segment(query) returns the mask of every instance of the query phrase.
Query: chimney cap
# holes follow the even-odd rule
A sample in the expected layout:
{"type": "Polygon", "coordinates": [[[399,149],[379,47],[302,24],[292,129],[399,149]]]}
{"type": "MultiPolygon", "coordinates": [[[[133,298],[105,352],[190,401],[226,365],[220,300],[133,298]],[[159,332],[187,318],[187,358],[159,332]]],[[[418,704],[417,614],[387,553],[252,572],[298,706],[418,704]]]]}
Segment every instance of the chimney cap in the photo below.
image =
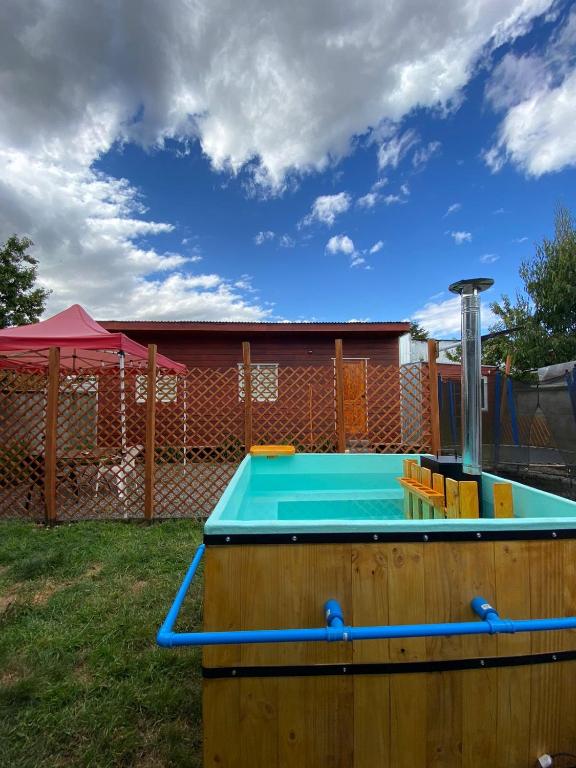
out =
{"type": "Polygon", "coordinates": [[[491,287],[494,283],[494,279],[479,277],[477,278],[463,279],[453,283],[449,287],[450,292],[462,295],[462,294],[476,290],[477,293],[481,293],[491,287]]]}

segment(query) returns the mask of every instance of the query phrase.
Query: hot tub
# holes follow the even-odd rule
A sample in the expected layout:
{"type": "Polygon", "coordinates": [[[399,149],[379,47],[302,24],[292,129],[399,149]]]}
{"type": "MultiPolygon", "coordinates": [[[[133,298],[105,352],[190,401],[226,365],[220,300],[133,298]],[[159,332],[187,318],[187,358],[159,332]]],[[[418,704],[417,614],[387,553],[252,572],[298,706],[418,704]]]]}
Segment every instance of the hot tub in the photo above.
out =
{"type": "MultiPolygon", "coordinates": [[[[501,479],[485,474],[482,478],[482,517],[474,519],[405,520],[399,478],[406,456],[338,455],[245,458],[205,526],[204,631],[221,633],[233,630],[310,629],[321,627],[326,600],[336,601],[346,627],[447,626],[478,621],[470,609],[471,598],[482,596],[481,610],[496,609],[500,617],[523,620],[556,619],[576,615],[576,503],[512,482],[514,518],[494,519],[491,488],[501,479]]],[[[576,638],[574,629],[515,632],[509,627],[498,632],[495,624],[483,634],[443,634],[356,640],[341,633],[334,642],[285,642],[212,645],[204,646],[204,766],[389,766],[531,766],[542,752],[576,752],[576,638]]]]}

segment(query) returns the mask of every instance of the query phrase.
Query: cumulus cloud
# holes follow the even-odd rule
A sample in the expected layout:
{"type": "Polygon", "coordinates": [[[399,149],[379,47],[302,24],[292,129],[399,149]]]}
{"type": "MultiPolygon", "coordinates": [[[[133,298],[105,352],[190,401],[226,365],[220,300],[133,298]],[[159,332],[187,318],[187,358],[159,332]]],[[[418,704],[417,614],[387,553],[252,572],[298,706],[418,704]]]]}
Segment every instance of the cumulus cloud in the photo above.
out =
{"type": "MultiPolygon", "coordinates": [[[[413,313],[410,319],[425,328],[432,336],[439,337],[452,336],[460,333],[461,321],[461,299],[457,295],[442,301],[429,301],[424,306],[413,313]]],[[[486,328],[494,322],[495,318],[488,306],[482,301],[481,308],[482,327],[486,328]]]]}
{"type": "Polygon", "coordinates": [[[486,87],[486,98],[493,108],[508,110],[498,130],[496,142],[483,153],[485,162],[493,172],[498,172],[506,162],[510,162],[528,175],[536,177],[576,165],[576,135],[573,129],[573,105],[576,98],[576,69],[574,65],[574,50],[576,46],[576,11],[572,11],[563,26],[553,34],[542,55],[508,53],[495,69],[486,87]]]}
{"type": "Polygon", "coordinates": [[[471,242],[472,238],[472,233],[465,231],[450,231],[448,234],[453,238],[454,242],[458,245],[460,245],[466,242],[471,242]]]}
{"type": "Polygon", "coordinates": [[[330,238],[326,246],[327,251],[332,254],[336,254],[341,253],[347,255],[351,255],[355,253],[355,248],[354,243],[350,237],[341,234],[333,236],[330,238]]]}
{"type": "Polygon", "coordinates": [[[444,215],[444,219],[453,213],[455,213],[460,210],[461,210],[462,207],[461,203],[457,202],[452,204],[451,204],[444,215]]]}
{"type": "Polygon", "coordinates": [[[380,240],[375,243],[372,246],[369,250],[369,254],[374,254],[382,250],[384,244],[382,240],[380,240]]]}
{"type": "Polygon", "coordinates": [[[371,208],[375,206],[379,199],[379,195],[375,192],[369,192],[357,199],[357,206],[365,208],[371,208]]]}
{"type": "MultiPolygon", "coordinates": [[[[170,222],[148,222],[136,189],[121,180],[95,172],[95,163],[113,147],[132,142],[148,149],[162,149],[168,139],[176,140],[184,152],[188,143],[197,141],[215,170],[235,174],[245,169],[258,186],[279,193],[291,176],[325,168],[349,153],[355,138],[388,121],[396,125],[413,109],[448,105],[465,86],[480,55],[526,32],[534,18],[550,9],[553,0],[481,0],[473,4],[450,0],[441,9],[423,1],[383,4],[375,0],[343,5],[324,0],[295,7],[277,0],[255,0],[249,7],[227,0],[174,0],[169,3],[152,0],[118,5],[114,0],[73,4],[44,0],[5,0],[0,6],[0,232],[28,233],[36,241],[43,282],[55,289],[49,308],[58,310],[69,300],[80,300],[99,316],[209,316],[259,319],[270,311],[245,299],[240,290],[220,276],[218,285],[195,281],[185,254],[165,253],[147,240],[167,235],[170,222]]],[[[413,138],[402,133],[381,146],[382,166],[395,166],[413,138]]]]}
{"type": "Polygon", "coordinates": [[[317,222],[332,226],[335,221],[337,216],[345,212],[349,209],[351,202],[351,198],[347,191],[332,195],[326,195],[317,197],[312,205],[310,213],[305,216],[300,224],[305,226],[317,222]]]}

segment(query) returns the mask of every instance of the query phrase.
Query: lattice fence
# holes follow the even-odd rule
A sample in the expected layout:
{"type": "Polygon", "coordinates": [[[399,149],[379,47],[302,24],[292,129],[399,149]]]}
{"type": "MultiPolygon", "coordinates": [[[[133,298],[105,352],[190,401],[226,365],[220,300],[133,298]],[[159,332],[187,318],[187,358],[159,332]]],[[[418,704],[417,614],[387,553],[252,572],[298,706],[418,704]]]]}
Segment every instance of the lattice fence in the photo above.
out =
{"type": "MultiPolygon", "coordinates": [[[[291,367],[265,363],[222,368],[193,368],[182,374],[151,373],[138,367],[122,370],[116,364],[74,374],[62,370],[51,380],[47,372],[23,373],[0,369],[0,515],[41,519],[47,514],[50,520],[189,517],[204,518],[210,514],[247,450],[246,439],[253,444],[293,444],[299,452],[337,452],[338,436],[334,361],[324,365],[291,367]],[[56,387],[57,399],[51,407],[49,393],[56,387]],[[245,384],[251,388],[250,402],[246,401],[245,384]],[[55,489],[49,483],[54,475],[55,489]]],[[[359,406],[365,417],[348,429],[348,436],[362,443],[362,449],[379,452],[414,452],[430,450],[429,376],[425,365],[402,368],[367,363],[365,389],[359,406]],[[357,434],[357,423],[366,424],[361,434],[357,434]]],[[[351,438],[346,447],[355,449],[351,438]]]]}

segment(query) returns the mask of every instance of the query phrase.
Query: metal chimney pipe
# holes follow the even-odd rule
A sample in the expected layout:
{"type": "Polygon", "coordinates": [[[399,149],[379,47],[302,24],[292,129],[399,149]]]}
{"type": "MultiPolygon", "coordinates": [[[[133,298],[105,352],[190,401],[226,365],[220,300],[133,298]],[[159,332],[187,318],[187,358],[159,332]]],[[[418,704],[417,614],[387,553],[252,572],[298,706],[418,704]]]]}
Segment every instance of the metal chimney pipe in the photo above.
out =
{"type": "Polygon", "coordinates": [[[482,470],[481,405],[481,318],[479,294],[493,285],[494,281],[489,278],[472,278],[458,281],[449,286],[449,291],[461,295],[461,411],[462,433],[462,459],[464,474],[481,475],[482,470]]]}

